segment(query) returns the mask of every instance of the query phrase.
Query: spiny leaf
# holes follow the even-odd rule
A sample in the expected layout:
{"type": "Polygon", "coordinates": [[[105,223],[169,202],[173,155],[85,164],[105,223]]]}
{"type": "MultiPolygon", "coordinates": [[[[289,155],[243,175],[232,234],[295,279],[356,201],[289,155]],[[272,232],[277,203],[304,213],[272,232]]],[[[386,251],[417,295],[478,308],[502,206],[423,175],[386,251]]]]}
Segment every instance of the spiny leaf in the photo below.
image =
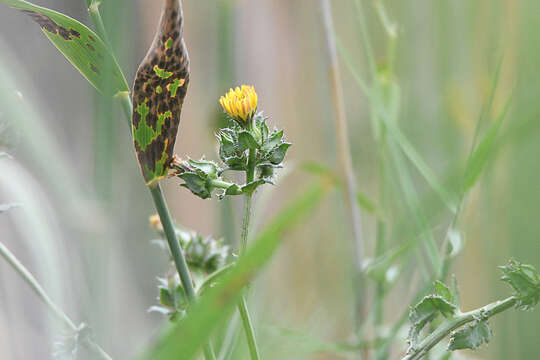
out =
{"type": "Polygon", "coordinates": [[[250,149],[257,149],[259,146],[257,142],[251,133],[247,131],[240,131],[238,134],[238,145],[239,151],[243,152],[244,151],[250,149]]]}
{"type": "Polygon", "coordinates": [[[453,295],[452,294],[450,290],[445,284],[438,280],[434,282],[434,287],[435,293],[445,299],[448,303],[455,304],[453,295]]]}
{"type": "Polygon", "coordinates": [[[488,323],[484,321],[475,321],[474,323],[463,328],[453,333],[449,342],[448,349],[452,351],[456,350],[465,349],[470,349],[474,350],[484,343],[488,343],[492,337],[492,332],[490,328],[488,323]]]}
{"type": "Polygon", "coordinates": [[[457,310],[456,306],[448,301],[443,297],[439,295],[427,295],[417,305],[412,308],[409,314],[409,319],[412,324],[409,332],[408,339],[410,346],[409,350],[413,349],[417,344],[418,338],[422,329],[423,329],[426,324],[434,320],[440,312],[446,317],[452,316],[457,310]]]}
{"type": "Polygon", "coordinates": [[[193,358],[203,343],[205,343],[212,332],[219,323],[224,320],[237,303],[239,299],[243,288],[269,260],[281,242],[283,232],[297,224],[310,214],[321,199],[327,188],[320,184],[316,184],[303,193],[283,210],[279,214],[266,229],[260,233],[253,245],[234,267],[227,271],[215,287],[209,288],[201,298],[191,308],[186,318],[181,321],[162,338],[144,358],[155,360],[177,360],[180,353],[182,359],[188,360],[193,358]]]}
{"type": "Polygon", "coordinates": [[[162,13],[161,21],[150,49],[138,69],[133,90],[133,116],[132,120],[134,144],[145,182],[150,186],[166,176],[169,171],[169,165],[173,158],[173,151],[179,126],[181,110],[189,82],[189,60],[183,39],[183,17],[181,1],[177,0],[166,0],[162,13]]]}
{"type": "Polygon", "coordinates": [[[540,300],[540,279],[537,270],[532,265],[522,264],[516,260],[512,260],[506,265],[500,267],[504,274],[502,280],[510,284],[515,291],[515,295],[518,299],[516,307],[523,310],[531,310],[540,300]]]}
{"type": "Polygon", "coordinates": [[[425,297],[411,310],[409,318],[414,325],[425,325],[426,320],[430,318],[431,316],[440,312],[446,317],[451,316],[456,310],[455,306],[440,295],[429,295],[425,297]]]}
{"type": "Polygon", "coordinates": [[[100,93],[112,92],[106,95],[115,95],[121,92],[129,92],[129,87],[116,61],[101,39],[90,29],[76,20],[55,11],[38,6],[23,0],[0,0],[1,2],[30,16],[41,27],[43,32],[58,49],[100,93]],[[105,88],[104,74],[113,78],[109,85],[105,88]],[[110,73],[105,74],[102,64],[109,64],[110,73]]]}
{"type": "Polygon", "coordinates": [[[291,143],[282,143],[277,147],[270,152],[268,156],[268,160],[273,164],[276,165],[280,164],[283,160],[289,147],[291,146],[291,143]]]}
{"type": "Polygon", "coordinates": [[[283,130],[279,130],[281,131],[274,132],[270,135],[268,139],[263,146],[263,150],[268,151],[279,145],[281,143],[283,136],[283,130]]]}

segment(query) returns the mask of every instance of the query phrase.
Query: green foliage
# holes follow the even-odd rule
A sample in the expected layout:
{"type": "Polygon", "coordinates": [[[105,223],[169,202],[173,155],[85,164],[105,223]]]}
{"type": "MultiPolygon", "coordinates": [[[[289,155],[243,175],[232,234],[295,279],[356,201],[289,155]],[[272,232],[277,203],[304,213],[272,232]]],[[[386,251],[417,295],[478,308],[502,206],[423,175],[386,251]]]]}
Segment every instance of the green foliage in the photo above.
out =
{"type": "Polygon", "coordinates": [[[72,64],[97,90],[103,93],[110,92],[105,95],[115,95],[122,92],[128,92],[129,88],[123,74],[114,58],[100,37],[87,27],[79,22],[58,12],[41,7],[22,0],[0,0],[0,2],[25,13],[38,23],[47,37],[72,64]],[[104,87],[105,82],[103,78],[105,75],[112,78],[111,85],[104,87]],[[106,68],[103,64],[108,64],[106,68]]]}
{"type": "MultiPolygon", "coordinates": [[[[204,237],[195,232],[182,229],[176,225],[175,230],[178,240],[191,271],[195,282],[202,284],[212,277],[224,267],[226,262],[229,257],[229,246],[225,245],[223,240],[217,240],[211,237],[204,237]]],[[[181,281],[178,274],[175,269],[172,255],[168,246],[163,229],[157,217],[152,217],[151,224],[163,238],[152,241],[170,256],[170,266],[164,278],[158,278],[159,283],[158,287],[159,293],[158,300],[160,305],[151,307],[149,311],[159,312],[168,316],[170,320],[177,320],[185,316],[186,311],[188,304],[188,299],[181,281]]]]}
{"type": "Polygon", "coordinates": [[[434,291],[437,295],[441,297],[447,302],[455,306],[455,301],[454,296],[451,292],[449,288],[443,283],[441,281],[437,280],[434,284],[434,291]]]}
{"type": "Polygon", "coordinates": [[[459,296],[457,292],[457,286],[454,281],[453,292],[442,282],[436,281],[434,285],[434,294],[425,297],[415,306],[411,309],[409,317],[412,324],[410,330],[408,340],[409,344],[408,355],[402,359],[410,360],[421,358],[444,338],[451,333],[450,341],[448,346],[448,350],[475,349],[491,340],[492,332],[487,321],[491,317],[514,306],[522,310],[530,310],[540,301],[540,281],[537,271],[533,266],[522,264],[512,259],[507,265],[501,267],[504,274],[502,280],[509,283],[515,291],[514,295],[504,300],[495,302],[470,312],[462,313],[459,308],[459,296]],[[425,325],[435,320],[440,313],[446,318],[421,341],[419,341],[420,334],[425,325]]]}
{"type": "Polygon", "coordinates": [[[503,121],[507,116],[511,102],[511,98],[509,98],[506,103],[502,112],[492,124],[472,154],[465,171],[463,188],[463,192],[467,192],[471,188],[472,188],[479,178],[488,161],[490,160],[497,149],[497,137],[503,121]]]}
{"type": "Polygon", "coordinates": [[[315,184],[300,195],[278,214],[276,218],[258,235],[253,244],[235,266],[225,273],[220,282],[206,291],[204,295],[193,306],[187,316],[161,338],[155,346],[145,355],[144,359],[160,360],[177,359],[180,353],[185,360],[193,358],[200,348],[206,341],[217,325],[223,321],[234,306],[238,303],[243,288],[264,265],[268,262],[280,243],[284,232],[292,228],[310,214],[321,199],[327,188],[320,184],[315,184]]]}
{"type": "Polygon", "coordinates": [[[226,168],[221,168],[214,162],[203,159],[196,161],[190,159],[172,165],[178,172],[178,177],[184,180],[183,187],[187,188],[194,194],[204,199],[210,198],[215,190],[219,188],[218,199],[228,195],[236,195],[251,194],[260,186],[267,183],[273,184],[274,170],[282,167],[282,163],[291,144],[283,141],[283,130],[269,132],[265,119],[260,112],[252,118],[253,126],[248,129],[234,121],[229,128],[220,129],[216,137],[219,143],[219,156],[226,168]],[[237,171],[254,172],[255,178],[243,184],[231,183],[223,180],[222,175],[227,171],[237,171]]]}
{"type": "MultiPolygon", "coordinates": [[[[175,231],[180,245],[184,252],[186,260],[192,271],[201,272],[208,275],[218,270],[224,266],[230,255],[230,249],[228,245],[225,245],[223,239],[215,239],[212,237],[204,237],[196,232],[183,229],[176,225],[175,231]]],[[[152,224],[162,238],[158,240],[154,240],[155,244],[168,253],[172,260],[172,256],[165,239],[162,226],[159,222],[158,224],[152,224]]]]}
{"type": "Polygon", "coordinates": [[[464,327],[453,333],[452,333],[448,347],[450,351],[465,349],[470,349],[474,350],[484,343],[488,343],[492,337],[492,332],[487,321],[474,321],[473,323],[464,327]]]}
{"type": "Polygon", "coordinates": [[[210,198],[215,188],[214,181],[218,179],[218,172],[222,170],[214,162],[203,159],[196,161],[190,159],[179,164],[175,165],[179,172],[178,177],[186,182],[180,185],[188,189],[194,194],[204,199],[210,198]]]}
{"type": "Polygon", "coordinates": [[[514,296],[517,298],[516,307],[523,310],[531,310],[537,305],[540,300],[540,279],[537,270],[532,265],[522,264],[515,260],[510,260],[508,264],[500,267],[504,274],[501,279],[509,284],[515,291],[514,296]]]}
{"type": "MultiPolygon", "coordinates": [[[[302,164],[301,168],[305,171],[312,174],[321,176],[322,175],[326,176],[333,182],[340,187],[342,186],[341,179],[336,175],[336,171],[326,166],[319,163],[313,162],[306,162],[302,164]]],[[[373,214],[380,216],[378,212],[377,206],[368,196],[364,194],[359,191],[357,191],[356,197],[358,205],[365,211],[368,213],[373,214]]]]}
{"type": "Polygon", "coordinates": [[[442,283],[436,284],[435,285],[435,294],[426,296],[416,305],[412,308],[409,315],[409,319],[412,324],[409,333],[408,340],[411,349],[416,347],[418,344],[418,338],[425,325],[431,322],[440,314],[448,318],[455,314],[457,310],[456,305],[450,302],[446,297],[448,288],[442,283]],[[441,288],[441,286],[447,289],[441,288]]]}
{"type": "Polygon", "coordinates": [[[174,274],[175,275],[168,278],[158,278],[159,283],[158,288],[159,293],[158,298],[160,305],[156,305],[149,308],[149,312],[158,312],[168,316],[171,321],[175,321],[185,316],[188,303],[188,299],[178,275],[174,274]]]}

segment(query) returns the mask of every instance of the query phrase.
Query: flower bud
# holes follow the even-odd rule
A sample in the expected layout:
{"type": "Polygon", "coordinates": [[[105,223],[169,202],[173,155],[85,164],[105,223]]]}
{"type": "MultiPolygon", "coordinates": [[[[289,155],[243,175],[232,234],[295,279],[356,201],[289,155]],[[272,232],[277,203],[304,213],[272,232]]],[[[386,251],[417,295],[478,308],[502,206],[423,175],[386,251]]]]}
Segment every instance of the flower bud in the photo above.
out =
{"type": "Polygon", "coordinates": [[[241,87],[236,87],[220,98],[220,103],[224,110],[229,116],[240,124],[244,126],[248,125],[257,109],[258,100],[258,96],[253,86],[242,85],[241,87]]]}

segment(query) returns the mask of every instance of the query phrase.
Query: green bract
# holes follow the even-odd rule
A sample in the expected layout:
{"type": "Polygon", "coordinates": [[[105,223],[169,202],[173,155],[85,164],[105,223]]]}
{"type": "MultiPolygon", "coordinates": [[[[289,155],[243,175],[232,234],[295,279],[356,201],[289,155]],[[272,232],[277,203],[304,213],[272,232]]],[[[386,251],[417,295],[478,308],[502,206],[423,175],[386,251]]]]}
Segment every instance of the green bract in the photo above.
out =
{"type": "MultiPolygon", "coordinates": [[[[198,287],[202,285],[207,278],[224,267],[229,257],[229,246],[223,244],[223,240],[217,240],[211,237],[204,237],[193,231],[186,230],[176,226],[175,230],[177,237],[193,276],[195,284],[198,287]]],[[[162,278],[158,278],[159,283],[158,287],[159,293],[158,299],[160,304],[152,307],[148,310],[166,314],[170,320],[176,320],[185,316],[185,312],[188,305],[188,300],[183,286],[172,262],[172,256],[166,242],[161,224],[155,224],[155,228],[162,238],[154,241],[159,247],[168,253],[171,258],[171,270],[167,271],[167,275],[162,278]]]]}
{"type": "Polygon", "coordinates": [[[218,198],[230,195],[240,195],[254,192],[259,186],[268,183],[272,183],[276,168],[281,168],[287,151],[291,144],[283,140],[283,131],[274,130],[271,134],[261,112],[254,116],[250,127],[241,126],[236,122],[232,122],[232,127],[220,129],[216,135],[219,145],[218,155],[225,168],[220,168],[216,163],[203,159],[196,161],[190,159],[175,165],[179,177],[184,180],[183,186],[187,188],[194,194],[204,199],[210,198],[215,189],[219,190],[218,198]],[[243,171],[248,172],[251,168],[255,174],[254,179],[244,184],[237,184],[225,181],[221,176],[227,171],[243,171]]]}
{"type": "Polygon", "coordinates": [[[540,300],[540,279],[537,271],[532,265],[522,264],[515,260],[511,260],[507,265],[501,267],[504,274],[501,279],[511,285],[511,286],[515,291],[515,296],[519,299],[516,303],[516,308],[524,310],[529,310],[535,307],[540,300]]]}

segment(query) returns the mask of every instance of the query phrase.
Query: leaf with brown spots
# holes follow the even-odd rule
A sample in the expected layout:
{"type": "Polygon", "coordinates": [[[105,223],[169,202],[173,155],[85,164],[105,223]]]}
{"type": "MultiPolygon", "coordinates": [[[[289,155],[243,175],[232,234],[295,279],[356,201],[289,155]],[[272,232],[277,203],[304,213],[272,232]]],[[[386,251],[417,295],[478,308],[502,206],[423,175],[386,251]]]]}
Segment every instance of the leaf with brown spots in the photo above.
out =
{"type": "Polygon", "coordinates": [[[183,14],[180,0],[165,0],[160,23],[151,47],[138,69],[133,90],[133,117],[132,122],[134,143],[142,172],[147,185],[152,185],[168,174],[178,129],[183,101],[185,97],[189,81],[189,59],[183,39],[183,14]]]}
{"type": "Polygon", "coordinates": [[[22,0],[0,0],[0,2],[18,10],[27,15],[39,25],[43,32],[58,49],[99,92],[111,95],[129,91],[127,83],[116,61],[103,42],[92,30],[79,22],[67,16],[52,10],[37,6],[22,0]],[[107,69],[107,75],[113,79],[110,83],[102,79],[104,72],[104,64],[108,64],[107,69]],[[107,82],[107,89],[104,87],[107,82]]]}

